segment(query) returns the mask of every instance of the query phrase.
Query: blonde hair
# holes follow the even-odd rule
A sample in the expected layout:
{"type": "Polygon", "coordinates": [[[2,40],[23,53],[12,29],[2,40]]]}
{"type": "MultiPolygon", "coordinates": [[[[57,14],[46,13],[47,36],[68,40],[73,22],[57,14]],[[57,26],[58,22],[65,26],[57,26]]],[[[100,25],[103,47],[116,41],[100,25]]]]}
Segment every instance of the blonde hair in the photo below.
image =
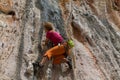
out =
{"type": "Polygon", "coordinates": [[[50,22],[44,22],[43,25],[45,29],[49,31],[52,30],[53,30],[53,24],[50,22]]]}

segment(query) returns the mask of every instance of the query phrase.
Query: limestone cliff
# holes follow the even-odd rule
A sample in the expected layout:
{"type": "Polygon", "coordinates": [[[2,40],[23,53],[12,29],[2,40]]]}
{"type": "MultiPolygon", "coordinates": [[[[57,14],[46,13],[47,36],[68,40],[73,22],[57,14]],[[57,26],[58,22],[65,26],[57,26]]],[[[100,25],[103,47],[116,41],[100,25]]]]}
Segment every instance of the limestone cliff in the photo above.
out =
{"type": "Polygon", "coordinates": [[[0,0],[0,80],[120,80],[120,0],[0,0]],[[65,64],[61,64],[61,66],[57,66],[53,69],[49,69],[50,66],[51,68],[50,61],[43,70],[38,71],[34,77],[33,72],[33,68],[32,63],[36,61],[40,61],[46,49],[43,48],[42,43],[45,38],[45,34],[42,23],[45,21],[49,21],[53,23],[56,31],[60,32],[61,35],[66,39],[70,37],[72,38],[75,44],[74,48],[72,50],[70,57],[72,58],[73,70],[67,71],[66,70],[65,64]],[[9,11],[15,11],[15,19],[13,15],[8,15],[9,11]],[[50,74],[53,73],[53,75],[50,74]]]}

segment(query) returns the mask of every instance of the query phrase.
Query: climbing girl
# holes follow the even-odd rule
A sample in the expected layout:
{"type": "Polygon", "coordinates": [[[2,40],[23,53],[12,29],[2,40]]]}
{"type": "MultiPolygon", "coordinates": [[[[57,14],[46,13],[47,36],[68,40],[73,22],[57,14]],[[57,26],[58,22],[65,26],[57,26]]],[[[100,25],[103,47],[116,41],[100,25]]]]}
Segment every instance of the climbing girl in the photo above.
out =
{"type": "Polygon", "coordinates": [[[44,55],[42,60],[38,65],[41,67],[45,64],[47,60],[49,60],[53,59],[53,64],[59,64],[65,62],[69,65],[69,68],[72,68],[72,66],[69,61],[69,60],[66,59],[67,55],[69,55],[70,49],[73,47],[69,44],[71,44],[70,40],[69,42],[64,42],[64,41],[61,35],[57,32],[53,30],[53,24],[49,22],[46,22],[43,24],[45,29],[46,35],[45,46],[47,44],[50,39],[51,43],[52,41],[54,45],[55,46],[46,51],[46,53],[44,55]]]}

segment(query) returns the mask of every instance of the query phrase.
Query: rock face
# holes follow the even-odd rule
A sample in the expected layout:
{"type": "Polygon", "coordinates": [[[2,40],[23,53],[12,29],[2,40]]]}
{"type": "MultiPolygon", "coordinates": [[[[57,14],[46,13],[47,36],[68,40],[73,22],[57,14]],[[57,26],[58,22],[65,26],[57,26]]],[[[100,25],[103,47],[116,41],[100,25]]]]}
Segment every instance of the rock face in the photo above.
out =
{"type": "MultiPolygon", "coordinates": [[[[0,80],[120,80],[120,0],[12,0],[0,0],[0,80]],[[42,23],[45,21],[49,21],[53,23],[56,31],[60,32],[60,34],[65,38],[63,39],[72,38],[75,44],[75,46],[72,50],[70,57],[72,58],[73,70],[66,71],[65,64],[57,65],[52,70],[51,67],[52,66],[50,63],[46,64],[46,67],[41,70],[37,71],[36,77],[33,74],[33,68],[32,63],[36,61],[40,61],[46,49],[43,48],[42,43],[45,38],[45,34],[42,23]],[[15,15],[19,20],[14,20],[12,15],[5,14],[12,10],[17,14],[15,15]]],[[[50,44],[47,45],[50,46],[50,44]]]]}

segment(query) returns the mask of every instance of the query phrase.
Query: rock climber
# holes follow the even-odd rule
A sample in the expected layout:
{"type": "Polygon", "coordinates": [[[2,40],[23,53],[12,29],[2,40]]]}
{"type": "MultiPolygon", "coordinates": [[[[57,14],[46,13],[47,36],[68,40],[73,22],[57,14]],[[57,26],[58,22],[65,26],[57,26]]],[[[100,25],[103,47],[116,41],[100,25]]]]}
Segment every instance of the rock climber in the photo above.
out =
{"type": "Polygon", "coordinates": [[[72,68],[72,66],[70,62],[66,57],[69,55],[70,51],[70,49],[74,46],[73,42],[69,41],[65,42],[61,35],[57,32],[53,30],[53,24],[49,22],[44,22],[43,24],[45,29],[46,35],[45,46],[47,44],[49,40],[52,42],[53,42],[54,47],[53,47],[46,51],[44,55],[42,60],[38,64],[39,67],[43,67],[43,66],[46,62],[47,60],[51,60],[52,59],[53,60],[53,64],[58,64],[66,62],[71,70],[72,68]]]}

